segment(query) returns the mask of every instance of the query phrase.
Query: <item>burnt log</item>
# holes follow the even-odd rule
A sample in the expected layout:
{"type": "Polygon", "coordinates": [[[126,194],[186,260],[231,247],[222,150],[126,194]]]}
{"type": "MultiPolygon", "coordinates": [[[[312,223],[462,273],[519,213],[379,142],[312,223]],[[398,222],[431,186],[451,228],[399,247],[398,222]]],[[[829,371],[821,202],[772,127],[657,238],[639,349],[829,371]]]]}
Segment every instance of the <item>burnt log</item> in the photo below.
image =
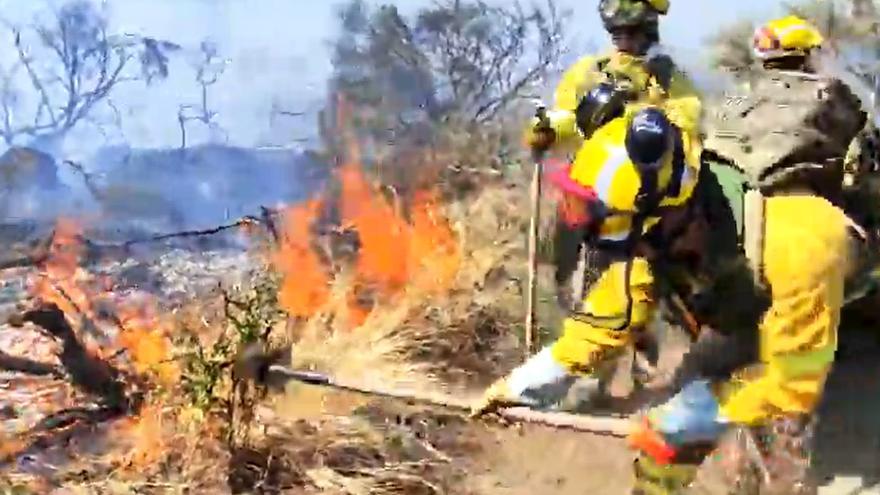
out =
{"type": "Polygon", "coordinates": [[[59,340],[62,346],[62,351],[59,356],[62,365],[74,386],[83,392],[96,397],[109,407],[123,411],[130,409],[130,404],[127,396],[123,373],[107,362],[89,353],[78,338],[59,307],[53,303],[42,302],[32,309],[10,318],[9,323],[13,326],[20,326],[27,322],[37,325],[59,340]]]}

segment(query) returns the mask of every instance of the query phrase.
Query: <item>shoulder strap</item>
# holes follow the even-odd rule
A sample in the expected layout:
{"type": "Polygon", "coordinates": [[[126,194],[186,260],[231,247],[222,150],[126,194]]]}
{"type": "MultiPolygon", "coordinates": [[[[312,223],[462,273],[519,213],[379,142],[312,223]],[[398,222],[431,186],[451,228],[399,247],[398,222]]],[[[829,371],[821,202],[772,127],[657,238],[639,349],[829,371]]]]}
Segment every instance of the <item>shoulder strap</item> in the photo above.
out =
{"type": "Polygon", "coordinates": [[[670,56],[666,54],[659,54],[648,59],[645,64],[646,69],[662,90],[667,92],[670,90],[672,79],[676,70],[676,65],[670,56]]]}
{"type": "Polygon", "coordinates": [[[765,198],[758,188],[748,188],[743,197],[743,249],[757,283],[763,280],[763,254],[765,217],[764,213],[765,205],[765,198]]]}
{"type": "Polygon", "coordinates": [[[738,241],[745,255],[757,282],[763,281],[763,253],[765,220],[764,215],[765,199],[762,193],[748,178],[744,173],[733,166],[731,162],[710,150],[704,150],[704,162],[716,176],[736,222],[736,226],[738,241]]]}

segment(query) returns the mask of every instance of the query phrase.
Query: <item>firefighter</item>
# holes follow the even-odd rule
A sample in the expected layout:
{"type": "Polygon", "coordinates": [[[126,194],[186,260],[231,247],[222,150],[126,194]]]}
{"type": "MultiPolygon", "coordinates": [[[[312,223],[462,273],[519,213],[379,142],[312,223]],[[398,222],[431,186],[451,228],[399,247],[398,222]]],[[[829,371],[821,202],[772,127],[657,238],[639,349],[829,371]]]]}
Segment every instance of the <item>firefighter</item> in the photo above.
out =
{"type": "MultiPolygon", "coordinates": [[[[643,452],[636,464],[636,493],[680,493],[693,481],[705,455],[718,448],[723,434],[731,430],[724,458],[738,461],[701,479],[707,488],[716,482],[732,493],[809,494],[818,490],[809,473],[815,411],[835,357],[846,277],[861,270],[857,256],[865,233],[842,208],[843,162],[849,144],[866,120],[858,100],[842,82],[818,76],[815,71],[823,37],[814,26],[797,16],[788,16],[759,27],[754,36],[754,51],[761,63],[745,93],[728,99],[718,115],[708,111],[705,166],[717,175],[730,205],[743,205],[739,213],[744,249],[758,285],[764,287],[771,299],[755,330],[746,325],[717,325],[726,332],[706,333],[687,355],[669,385],[674,389],[684,385],[682,392],[647,414],[647,426],[668,442],[672,463],[665,466],[643,452]],[[740,195],[750,187],[756,192],[758,216],[748,212],[749,201],[740,195]]],[[[714,298],[713,304],[723,304],[726,298],[714,298]]]]}
{"type": "MultiPolygon", "coordinates": [[[[701,112],[700,96],[688,78],[662,50],[659,43],[659,18],[667,13],[669,8],[669,0],[600,0],[599,13],[605,28],[612,40],[615,49],[598,56],[585,56],[572,65],[564,74],[555,91],[554,102],[547,119],[537,119],[527,133],[527,143],[532,149],[541,152],[549,149],[572,155],[597,127],[614,116],[613,112],[620,111],[620,101],[630,105],[654,104],[667,99],[668,118],[685,132],[697,134],[701,112]],[[585,95],[598,88],[607,95],[606,108],[593,108],[585,104],[585,95]]],[[[574,230],[560,220],[555,231],[554,248],[556,271],[555,275],[560,303],[566,309],[573,309],[573,302],[579,300],[582,286],[571,289],[570,284],[583,252],[582,233],[574,230]]]]}
{"type": "MultiPolygon", "coordinates": [[[[746,471],[754,473],[769,465],[775,469],[759,479],[765,493],[813,493],[807,474],[813,414],[834,358],[846,274],[853,265],[852,248],[859,243],[851,219],[831,201],[847,145],[865,122],[857,99],[840,83],[788,72],[798,56],[806,59],[822,40],[814,28],[800,19],[787,18],[769,23],[754,36],[756,53],[765,55],[766,80],[749,88],[750,93],[729,100],[734,119],[722,112],[706,140],[708,151],[701,154],[701,144],[667,117],[676,111],[659,106],[628,111],[597,129],[581,148],[570,171],[554,179],[567,193],[570,217],[600,242],[621,242],[622,260],[611,265],[590,290],[580,311],[565,320],[559,339],[488,388],[472,410],[477,415],[508,404],[543,405],[573,377],[592,373],[598,365],[628,345],[654,312],[658,301],[671,294],[681,295],[700,323],[712,329],[701,337],[670,381],[670,389],[682,391],[647,414],[646,427],[662,439],[664,459],[657,460],[644,449],[637,460],[635,493],[680,493],[694,481],[698,467],[731,428],[750,433],[745,438],[757,441],[758,458],[752,458],[746,471]],[[789,112],[778,112],[779,97],[793,105],[789,112]],[[744,116],[740,104],[753,110],[744,116]]],[[[754,493],[755,477],[729,478],[727,486],[754,493]]]]}

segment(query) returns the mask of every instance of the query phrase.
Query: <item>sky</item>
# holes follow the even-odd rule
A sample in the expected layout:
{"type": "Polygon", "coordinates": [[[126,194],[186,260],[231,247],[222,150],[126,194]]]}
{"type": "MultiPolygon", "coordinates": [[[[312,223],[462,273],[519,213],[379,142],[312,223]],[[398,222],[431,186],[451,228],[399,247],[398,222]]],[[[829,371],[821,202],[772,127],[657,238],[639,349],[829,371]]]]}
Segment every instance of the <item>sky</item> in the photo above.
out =
{"type": "MultiPolygon", "coordinates": [[[[230,143],[246,146],[294,146],[300,139],[314,136],[315,112],[324,93],[323,85],[331,70],[329,43],[336,31],[335,14],[337,2],[330,0],[104,0],[114,29],[171,40],[192,49],[206,38],[216,41],[230,64],[210,96],[230,143]],[[272,108],[307,113],[301,117],[277,115],[271,120],[272,108]]],[[[176,114],[179,105],[196,101],[199,92],[191,69],[182,61],[174,65],[168,82],[146,89],[131,84],[113,97],[123,116],[124,128],[105,139],[109,141],[125,141],[136,147],[157,147],[176,146],[180,139],[176,114]]],[[[660,27],[663,40],[679,58],[693,63],[700,56],[704,38],[722,26],[741,17],[767,18],[780,12],[780,2],[773,0],[740,0],[733,2],[710,0],[672,0],[671,10],[660,27]]],[[[579,54],[589,46],[605,47],[607,41],[596,11],[597,0],[557,0],[558,6],[573,10],[569,22],[572,54],[579,54]]],[[[48,5],[59,2],[52,0],[0,0],[0,15],[11,23],[26,22],[48,5]]],[[[399,0],[394,3],[406,14],[428,4],[432,0],[399,0]]],[[[192,129],[192,139],[197,142],[208,137],[206,131],[192,129]]],[[[0,64],[10,56],[10,50],[0,50],[0,64]]],[[[83,146],[72,151],[89,152],[83,146]]],[[[5,40],[0,32],[0,46],[5,40]]]]}

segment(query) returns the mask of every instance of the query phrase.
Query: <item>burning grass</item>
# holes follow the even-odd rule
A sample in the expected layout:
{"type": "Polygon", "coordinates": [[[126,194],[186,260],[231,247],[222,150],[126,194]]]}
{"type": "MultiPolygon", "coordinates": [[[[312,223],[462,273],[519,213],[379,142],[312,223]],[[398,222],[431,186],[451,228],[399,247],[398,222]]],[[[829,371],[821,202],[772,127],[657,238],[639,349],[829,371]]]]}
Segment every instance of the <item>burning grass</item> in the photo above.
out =
{"type": "MultiPolygon", "coordinates": [[[[1,467],[9,482],[28,485],[42,493],[224,493],[452,493],[451,482],[459,475],[443,451],[457,448],[445,432],[459,431],[461,418],[436,411],[426,416],[353,397],[314,388],[292,387],[287,395],[271,398],[231,379],[230,363],[237,348],[256,339],[294,346],[293,365],[323,371],[344,382],[421,392],[459,393],[498,374],[516,359],[518,324],[521,318],[525,213],[523,187],[495,185],[470,198],[441,205],[439,190],[422,189],[397,197],[371,182],[356,164],[339,169],[339,197],[327,195],[282,211],[278,243],[253,253],[266,261],[267,270],[252,285],[173,308],[164,306],[161,295],[138,291],[118,292],[112,278],[96,276],[86,268],[82,246],[83,227],[70,220],[59,221],[48,259],[30,280],[34,299],[57,306],[87,354],[118,369],[128,407],[122,414],[35,448],[26,432],[2,442],[8,463],[1,467]],[[64,463],[38,471],[21,469],[22,455],[39,456],[45,466],[63,457],[64,463]],[[420,430],[426,418],[447,418],[427,432],[420,430]]],[[[73,403],[100,403],[107,398],[80,395],[73,403]]]]}

